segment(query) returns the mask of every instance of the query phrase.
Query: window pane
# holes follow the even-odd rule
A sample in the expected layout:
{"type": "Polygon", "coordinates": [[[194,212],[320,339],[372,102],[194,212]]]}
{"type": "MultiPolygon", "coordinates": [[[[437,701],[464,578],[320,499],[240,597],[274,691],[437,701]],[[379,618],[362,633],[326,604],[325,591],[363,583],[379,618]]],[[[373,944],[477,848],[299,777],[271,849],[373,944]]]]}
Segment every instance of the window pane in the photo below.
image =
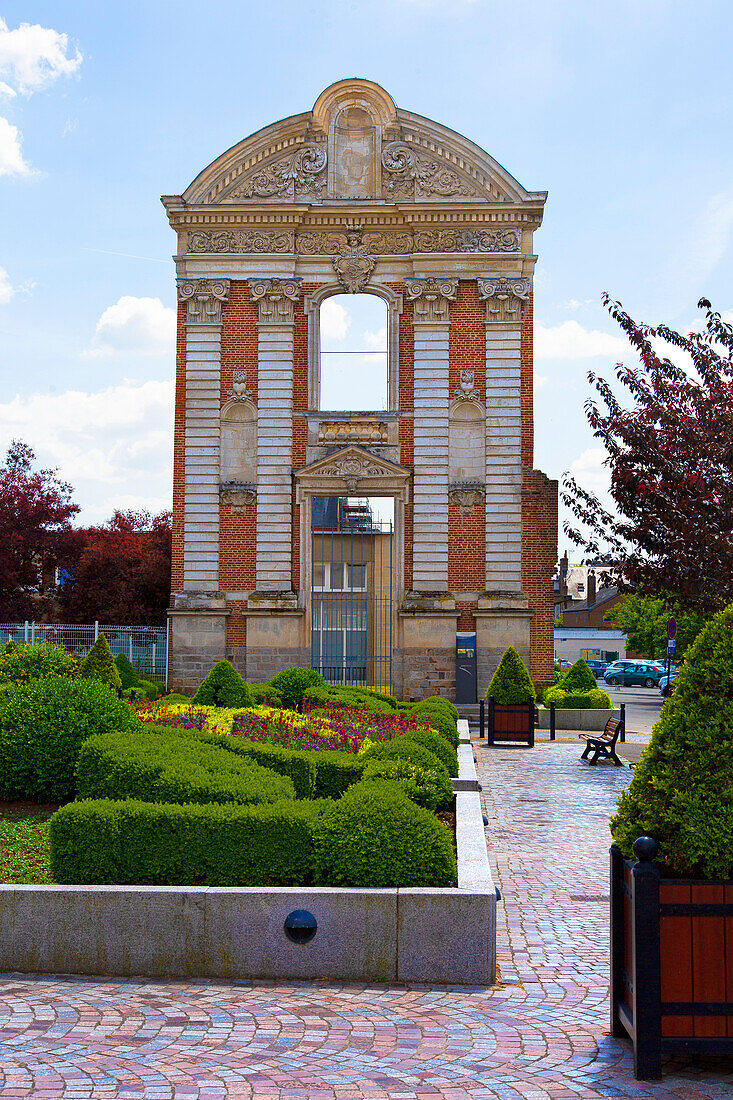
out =
{"type": "Polygon", "coordinates": [[[350,568],[350,585],[352,589],[364,591],[366,587],[366,565],[352,565],[350,568]]]}
{"type": "Polygon", "coordinates": [[[330,586],[331,590],[342,590],[344,586],[343,582],[344,572],[344,568],[343,563],[331,563],[330,568],[330,586]]]}

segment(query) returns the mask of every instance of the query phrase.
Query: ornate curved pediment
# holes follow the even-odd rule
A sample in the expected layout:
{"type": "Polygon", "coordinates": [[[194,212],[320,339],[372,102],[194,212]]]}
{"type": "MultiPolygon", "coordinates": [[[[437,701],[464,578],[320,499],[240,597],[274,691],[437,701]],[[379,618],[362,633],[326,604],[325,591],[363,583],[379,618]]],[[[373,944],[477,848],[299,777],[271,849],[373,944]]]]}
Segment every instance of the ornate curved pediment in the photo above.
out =
{"type": "Polygon", "coordinates": [[[337,82],[320,94],[312,111],[277,122],[247,138],[219,157],[194,180],[182,197],[187,204],[317,203],[326,200],[371,199],[378,202],[521,202],[545,197],[543,193],[530,193],[483,150],[454,131],[424,117],[397,108],[386,91],[370,81],[353,79],[337,82]]]}

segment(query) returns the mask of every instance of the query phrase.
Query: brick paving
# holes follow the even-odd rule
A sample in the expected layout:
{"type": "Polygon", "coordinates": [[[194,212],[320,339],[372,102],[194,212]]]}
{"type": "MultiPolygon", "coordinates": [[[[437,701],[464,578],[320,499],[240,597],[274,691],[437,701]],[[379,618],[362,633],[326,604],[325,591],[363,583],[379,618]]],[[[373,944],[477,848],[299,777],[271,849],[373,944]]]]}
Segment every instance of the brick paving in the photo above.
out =
{"type": "Polygon", "coordinates": [[[493,989],[363,986],[326,983],[238,983],[6,977],[0,981],[0,1098],[118,1098],[122,1100],[217,1100],[227,1097],[291,1100],[357,1100],[389,1097],[398,1100],[481,1100],[515,1098],[562,1100],[579,1097],[718,1098],[733,1096],[733,1064],[711,1059],[669,1063],[662,1083],[634,1082],[629,1047],[607,1035],[607,819],[629,770],[580,764],[578,745],[542,744],[534,750],[489,749],[476,743],[496,872],[501,889],[499,948],[502,985],[493,989]]]}

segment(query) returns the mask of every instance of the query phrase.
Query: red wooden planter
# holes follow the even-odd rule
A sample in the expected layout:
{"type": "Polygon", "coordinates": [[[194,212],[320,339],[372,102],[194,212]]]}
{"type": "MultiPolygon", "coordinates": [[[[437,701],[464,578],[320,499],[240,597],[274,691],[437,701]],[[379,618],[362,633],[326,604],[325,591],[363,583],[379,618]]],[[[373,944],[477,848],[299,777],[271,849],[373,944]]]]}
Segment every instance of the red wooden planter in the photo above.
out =
{"type": "Polygon", "coordinates": [[[649,838],[640,838],[634,846],[639,862],[626,861],[614,845],[611,849],[611,1027],[614,1036],[629,1035],[634,1043],[635,1075],[643,1079],[661,1078],[661,1058],[669,1053],[733,1054],[733,881],[662,880],[653,859],[658,845],[649,838]]]}
{"type": "Polygon", "coordinates": [[[488,700],[487,744],[492,745],[498,743],[520,743],[530,747],[534,747],[535,729],[535,700],[531,699],[528,703],[518,704],[497,704],[491,695],[488,700]]]}

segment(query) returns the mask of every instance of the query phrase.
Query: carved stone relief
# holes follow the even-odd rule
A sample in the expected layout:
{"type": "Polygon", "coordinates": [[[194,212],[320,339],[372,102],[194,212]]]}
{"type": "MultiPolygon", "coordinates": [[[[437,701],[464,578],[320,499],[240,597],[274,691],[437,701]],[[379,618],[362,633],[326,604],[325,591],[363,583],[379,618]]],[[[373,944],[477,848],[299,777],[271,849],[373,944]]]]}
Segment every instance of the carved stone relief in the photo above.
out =
{"type": "Polygon", "coordinates": [[[294,324],[294,304],[300,294],[300,280],[272,278],[274,279],[250,279],[249,283],[251,298],[259,306],[259,323],[266,324],[294,324]]]}
{"type": "Polygon", "coordinates": [[[415,322],[448,322],[449,316],[450,302],[455,299],[458,285],[458,278],[437,277],[415,279],[407,278],[405,283],[408,299],[414,302],[414,308],[413,317],[415,322]]]}
{"type": "Polygon", "coordinates": [[[327,151],[323,146],[312,144],[300,145],[296,152],[268,162],[249,172],[226,194],[225,201],[241,199],[261,199],[306,196],[321,197],[321,193],[326,186],[327,151]]]}
{"type": "Polygon", "coordinates": [[[323,477],[335,477],[344,479],[349,492],[355,492],[360,479],[371,477],[383,477],[386,470],[383,466],[364,457],[358,456],[347,456],[319,467],[319,475],[323,477]]]}
{"type": "Polygon", "coordinates": [[[474,383],[474,370],[460,370],[460,383],[454,393],[453,401],[480,401],[480,394],[474,383]]]}
{"type": "Polygon", "coordinates": [[[330,195],[347,199],[359,199],[376,197],[377,191],[377,167],[376,163],[377,129],[369,112],[358,106],[351,106],[342,110],[334,120],[332,137],[333,149],[330,195]]]}
{"type": "Polygon", "coordinates": [[[228,391],[227,397],[229,401],[252,401],[253,397],[252,392],[247,388],[246,381],[246,371],[242,370],[233,370],[233,384],[232,389],[228,391]]]}
{"type": "Polygon", "coordinates": [[[291,231],[267,230],[245,231],[217,231],[201,230],[189,233],[187,246],[189,253],[249,253],[253,254],[264,253],[293,253],[295,245],[295,234],[291,231]]]}
{"type": "Polygon", "coordinates": [[[187,280],[183,279],[177,282],[179,300],[187,302],[187,324],[198,324],[221,325],[222,321],[222,303],[228,300],[230,291],[230,279],[211,280],[207,279],[187,280]]]}
{"type": "Polygon", "coordinates": [[[404,142],[395,141],[383,146],[381,157],[385,196],[394,198],[411,199],[460,196],[471,197],[478,195],[476,189],[438,159],[420,153],[410,145],[404,142]]]}
{"type": "Polygon", "coordinates": [[[234,514],[241,514],[246,506],[254,504],[256,497],[256,486],[252,483],[227,482],[220,484],[219,496],[221,505],[229,505],[234,514]]]}
{"type": "Polygon", "coordinates": [[[475,507],[483,502],[485,498],[485,487],[482,481],[476,480],[453,481],[450,485],[448,495],[450,503],[460,507],[462,513],[471,513],[475,507]]]}
{"type": "Polygon", "coordinates": [[[346,241],[333,265],[339,281],[346,291],[350,293],[359,293],[368,282],[375,266],[375,259],[368,252],[362,241],[363,231],[360,226],[353,226],[346,231],[346,241]]]}
{"type": "Polygon", "coordinates": [[[495,276],[478,278],[478,297],[486,302],[486,322],[503,323],[522,323],[531,292],[531,279],[524,277],[495,276]]]}
{"type": "MultiPolygon", "coordinates": [[[[364,230],[362,243],[370,255],[401,255],[433,253],[517,253],[521,251],[521,231],[515,228],[456,229],[417,231],[375,231],[364,230]]],[[[283,254],[295,252],[302,255],[338,255],[347,248],[347,231],[304,230],[296,235],[293,231],[269,230],[197,230],[189,233],[187,247],[189,254],[260,254],[264,253],[283,254]]]]}
{"type": "Polygon", "coordinates": [[[388,438],[387,423],[374,419],[360,418],[347,421],[320,421],[318,435],[318,443],[322,445],[341,445],[352,444],[377,445],[387,444],[388,438]]]}

